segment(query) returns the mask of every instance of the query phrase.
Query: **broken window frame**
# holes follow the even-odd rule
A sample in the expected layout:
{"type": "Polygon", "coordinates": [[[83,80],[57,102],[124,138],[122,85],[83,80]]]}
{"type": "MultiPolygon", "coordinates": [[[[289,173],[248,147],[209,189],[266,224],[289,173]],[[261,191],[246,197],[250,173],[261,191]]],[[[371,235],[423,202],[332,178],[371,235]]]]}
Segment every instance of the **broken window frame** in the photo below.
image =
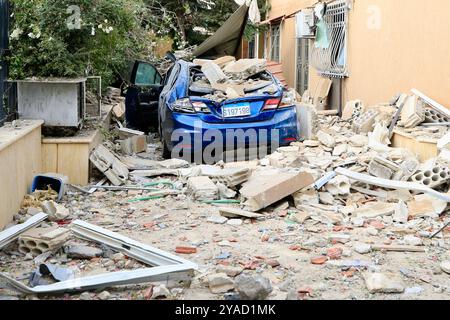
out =
{"type": "Polygon", "coordinates": [[[277,62],[280,63],[281,61],[281,34],[282,22],[279,22],[272,24],[270,28],[270,57],[271,61],[277,62]]]}
{"type": "Polygon", "coordinates": [[[348,65],[348,40],[350,4],[348,0],[337,0],[327,4],[326,12],[323,19],[327,27],[328,38],[330,39],[328,48],[318,48],[314,45],[311,51],[311,65],[318,71],[319,75],[328,77],[343,78],[349,76],[348,65]]]}
{"type": "Polygon", "coordinates": [[[194,271],[198,269],[198,265],[194,263],[164,251],[136,241],[119,234],[88,223],[80,220],[72,222],[71,229],[76,236],[86,240],[104,244],[113,249],[152,267],[130,271],[122,271],[96,275],[72,279],[48,285],[42,285],[31,288],[4,273],[0,273],[0,279],[7,283],[11,288],[26,294],[39,294],[80,292],[94,289],[98,290],[114,286],[118,286],[151,282],[157,282],[174,280],[181,281],[190,281],[194,271]]]}

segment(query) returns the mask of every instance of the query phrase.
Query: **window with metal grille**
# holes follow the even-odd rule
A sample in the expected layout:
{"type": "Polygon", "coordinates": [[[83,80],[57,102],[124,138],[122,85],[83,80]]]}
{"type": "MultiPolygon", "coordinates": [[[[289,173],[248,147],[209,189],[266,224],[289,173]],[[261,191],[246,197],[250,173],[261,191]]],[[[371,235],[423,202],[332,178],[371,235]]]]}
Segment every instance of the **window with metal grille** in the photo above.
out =
{"type": "Polygon", "coordinates": [[[317,38],[315,44],[313,47],[311,57],[311,63],[318,71],[320,75],[340,78],[348,76],[348,63],[347,59],[348,35],[348,18],[350,6],[348,0],[338,0],[327,4],[326,11],[323,20],[325,25],[326,35],[328,42],[326,47],[320,46],[317,45],[317,38]]]}
{"type": "Polygon", "coordinates": [[[271,34],[270,32],[271,42],[270,57],[272,61],[279,62],[280,62],[280,46],[281,28],[281,24],[275,24],[271,26],[271,34]]]}

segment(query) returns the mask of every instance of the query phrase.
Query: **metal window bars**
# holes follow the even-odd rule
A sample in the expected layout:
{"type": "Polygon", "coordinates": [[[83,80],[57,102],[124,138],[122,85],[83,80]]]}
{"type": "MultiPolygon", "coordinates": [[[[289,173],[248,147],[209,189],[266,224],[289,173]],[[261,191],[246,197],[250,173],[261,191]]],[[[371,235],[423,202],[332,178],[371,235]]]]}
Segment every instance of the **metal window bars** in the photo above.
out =
{"type": "Polygon", "coordinates": [[[319,75],[339,78],[348,77],[348,61],[347,57],[348,39],[348,18],[350,6],[348,0],[338,0],[328,4],[324,18],[323,18],[326,25],[327,33],[329,41],[329,46],[326,48],[319,48],[314,45],[312,49],[311,58],[311,63],[318,71],[319,75]]]}

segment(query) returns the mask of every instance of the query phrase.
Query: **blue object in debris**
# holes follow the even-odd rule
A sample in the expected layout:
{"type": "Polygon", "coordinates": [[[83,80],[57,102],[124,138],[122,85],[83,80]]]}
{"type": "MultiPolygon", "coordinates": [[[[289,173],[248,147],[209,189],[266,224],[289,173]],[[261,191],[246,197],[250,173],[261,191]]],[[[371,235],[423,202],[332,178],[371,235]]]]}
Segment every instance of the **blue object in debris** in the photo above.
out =
{"type": "Polygon", "coordinates": [[[37,190],[47,190],[50,188],[59,194],[57,200],[60,201],[63,197],[65,193],[65,185],[69,179],[65,176],[54,174],[44,174],[42,175],[38,175],[34,177],[31,188],[31,194],[37,190]]]}
{"type": "Polygon", "coordinates": [[[227,259],[231,257],[231,254],[229,253],[223,253],[219,255],[215,258],[218,260],[223,260],[227,259]]]}

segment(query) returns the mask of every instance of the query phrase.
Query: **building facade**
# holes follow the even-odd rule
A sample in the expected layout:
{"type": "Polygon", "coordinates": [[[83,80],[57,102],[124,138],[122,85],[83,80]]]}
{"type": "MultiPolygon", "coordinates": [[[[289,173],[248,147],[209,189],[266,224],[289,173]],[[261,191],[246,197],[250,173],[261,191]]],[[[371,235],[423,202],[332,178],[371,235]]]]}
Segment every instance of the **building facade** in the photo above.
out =
{"type": "Polygon", "coordinates": [[[435,0],[429,3],[422,0],[342,0],[328,1],[323,19],[327,25],[326,30],[317,25],[317,32],[322,32],[320,39],[315,36],[299,38],[298,33],[299,26],[298,13],[314,9],[320,3],[316,0],[268,0],[271,8],[265,21],[262,22],[265,31],[243,47],[242,56],[264,58],[282,64],[284,79],[289,86],[295,88],[301,95],[307,88],[313,92],[321,77],[327,77],[333,80],[332,92],[334,108],[338,104],[343,105],[348,100],[361,99],[367,104],[374,104],[388,101],[398,93],[408,92],[413,88],[417,88],[440,103],[450,108],[450,43],[449,38],[450,0],[435,0]]]}

